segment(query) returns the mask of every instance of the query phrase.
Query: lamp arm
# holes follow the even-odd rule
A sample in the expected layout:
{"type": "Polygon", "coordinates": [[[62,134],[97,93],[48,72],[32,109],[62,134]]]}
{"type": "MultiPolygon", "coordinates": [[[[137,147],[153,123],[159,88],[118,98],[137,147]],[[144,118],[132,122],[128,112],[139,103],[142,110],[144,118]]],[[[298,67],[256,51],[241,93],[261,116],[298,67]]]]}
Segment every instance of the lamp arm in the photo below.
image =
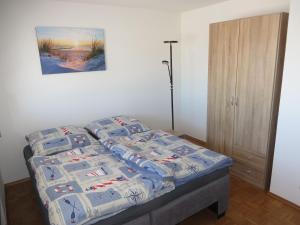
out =
{"type": "Polygon", "coordinates": [[[170,84],[174,83],[172,81],[172,79],[169,63],[168,65],[168,69],[170,81],[170,84]]]}

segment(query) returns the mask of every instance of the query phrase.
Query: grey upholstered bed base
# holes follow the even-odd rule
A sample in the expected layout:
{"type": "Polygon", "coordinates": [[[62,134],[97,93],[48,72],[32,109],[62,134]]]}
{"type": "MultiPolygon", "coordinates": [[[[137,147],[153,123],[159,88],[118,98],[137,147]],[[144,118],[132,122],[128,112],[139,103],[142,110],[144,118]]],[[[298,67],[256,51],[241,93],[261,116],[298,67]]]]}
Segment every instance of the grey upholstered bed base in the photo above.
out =
{"type": "MultiPolygon", "coordinates": [[[[224,215],[228,207],[229,191],[229,183],[228,168],[225,170],[215,172],[218,176],[204,185],[186,192],[186,194],[175,196],[167,201],[160,201],[160,198],[164,198],[163,196],[158,199],[153,200],[155,204],[147,203],[143,206],[132,209],[126,210],[112,217],[102,221],[97,222],[93,225],[168,225],[174,225],[179,223],[185,219],[208,207],[214,211],[219,218],[224,215]]],[[[24,149],[24,156],[38,199],[38,201],[43,212],[45,223],[49,225],[48,213],[42,203],[38,193],[33,172],[28,161],[32,154],[30,147],[26,146],[24,149]]],[[[202,180],[205,180],[204,176],[202,180]]],[[[166,194],[170,196],[170,193],[166,194]]],[[[195,180],[196,181],[202,183],[199,181],[195,180]]]]}
{"type": "Polygon", "coordinates": [[[167,204],[144,215],[125,224],[126,225],[174,225],[179,223],[187,218],[208,207],[210,207],[216,212],[218,216],[224,215],[226,211],[228,206],[229,190],[229,177],[230,176],[226,175],[192,192],[175,199],[167,204]]]}

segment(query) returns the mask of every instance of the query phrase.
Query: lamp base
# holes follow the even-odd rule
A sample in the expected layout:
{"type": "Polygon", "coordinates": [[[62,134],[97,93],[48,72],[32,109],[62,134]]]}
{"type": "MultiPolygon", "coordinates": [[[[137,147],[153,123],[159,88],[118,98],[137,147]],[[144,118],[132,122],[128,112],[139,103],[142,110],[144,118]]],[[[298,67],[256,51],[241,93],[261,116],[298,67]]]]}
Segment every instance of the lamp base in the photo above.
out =
{"type": "Polygon", "coordinates": [[[165,132],[169,133],[175,136],[178,136],[179,137],[183,135],[183,133],[178,131],[172,130],[165,130],[165,132]]]}

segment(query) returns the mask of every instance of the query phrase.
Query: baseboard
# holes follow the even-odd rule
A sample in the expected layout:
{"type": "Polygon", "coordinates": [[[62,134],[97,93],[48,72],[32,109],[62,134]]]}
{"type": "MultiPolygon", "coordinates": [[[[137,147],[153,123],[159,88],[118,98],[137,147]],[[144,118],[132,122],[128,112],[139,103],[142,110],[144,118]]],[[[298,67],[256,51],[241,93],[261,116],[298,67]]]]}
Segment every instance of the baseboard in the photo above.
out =
{"type": "Polygon", "coordinates": [[[20,180],[19,180],[4,184],[6,190],[6,188],[8,188],[13,187],[13,186],[27,182],[30,182],[30,178],[28,177],[20,180]]]}
{"type": "Polygon", "coordinates": [[[270,192],[266,193],[271,197],[280,201],[283,203],[288,205],[300,211],[300,206],[296,205],[296,204],[289,201],[277,195],[270,192]]]}
{"type": "Polygon", "coordinates": [[[207,147],[207,143],[206,142],[193,137],[186,134],[184,134],[179,137],[181,137],[198,145],[200,145],[204,147],[207,147]]]}

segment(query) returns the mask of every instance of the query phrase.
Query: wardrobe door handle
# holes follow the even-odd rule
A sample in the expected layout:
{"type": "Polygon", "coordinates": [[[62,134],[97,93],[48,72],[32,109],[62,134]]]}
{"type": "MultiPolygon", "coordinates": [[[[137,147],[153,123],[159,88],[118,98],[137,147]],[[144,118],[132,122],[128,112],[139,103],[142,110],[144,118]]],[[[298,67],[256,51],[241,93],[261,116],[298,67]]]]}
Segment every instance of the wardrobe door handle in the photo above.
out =
{"type": "Polygon", "coordinates": [[[230,102],[233,107],[234,105],[234,96],[232,96],[230,102]]]}
{"type": "Polygon", "coordinates": [[[239,106],[239,98],[237,97],[235,101],[235,105],[238,106],[239,106]]]}

